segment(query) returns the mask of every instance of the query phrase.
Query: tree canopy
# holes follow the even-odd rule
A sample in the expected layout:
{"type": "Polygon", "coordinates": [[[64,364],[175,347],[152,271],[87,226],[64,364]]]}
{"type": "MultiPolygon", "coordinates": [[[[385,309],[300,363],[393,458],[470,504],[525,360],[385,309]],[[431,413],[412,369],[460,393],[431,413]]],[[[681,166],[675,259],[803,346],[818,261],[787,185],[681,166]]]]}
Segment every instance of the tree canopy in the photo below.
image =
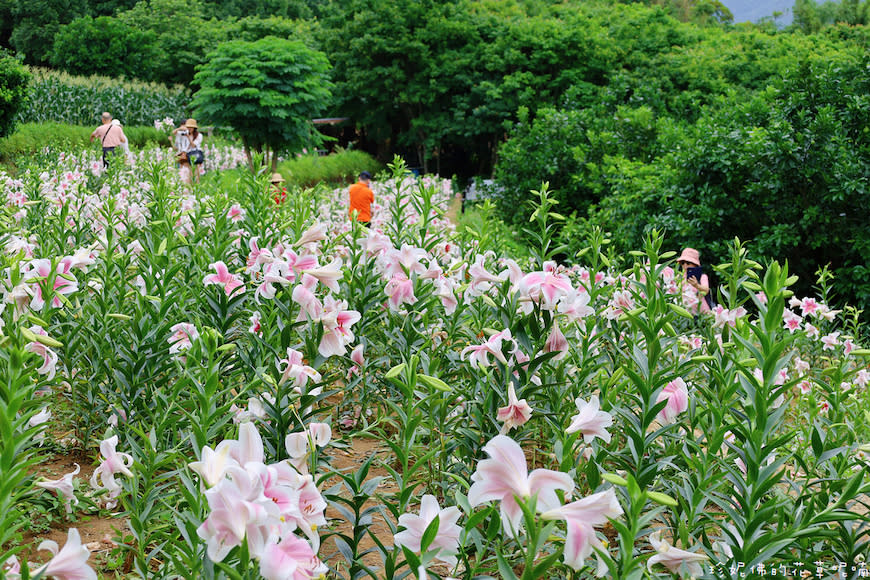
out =
{"type": "Polygon", "coordinates": [[[200,68],[195,79],[201,88],[194,94],[193,107],[202,120],[219,126],[232,128],[241,138],[249,159],[252,151],[270,155],[273,169],[277,162],[275,153],[280,151],[297,152],[307,145],[317,144],[318,135],[311,121],[329,105],[331,83],[327,79],[329,63],[325,55],[307,47],[301,42],[267,37],[254,42],[234,41],[225,43],[209,54],[207,63],[200,68]]]}
{"type": "Polygon", "coordinates": [[[0,48],[0,137],[4,137],[10,133],[14,127],[14,122],[19,109],[26,102],[26,94],[27,84],[30,78],[30,74],[19,60],[0,48]]]}

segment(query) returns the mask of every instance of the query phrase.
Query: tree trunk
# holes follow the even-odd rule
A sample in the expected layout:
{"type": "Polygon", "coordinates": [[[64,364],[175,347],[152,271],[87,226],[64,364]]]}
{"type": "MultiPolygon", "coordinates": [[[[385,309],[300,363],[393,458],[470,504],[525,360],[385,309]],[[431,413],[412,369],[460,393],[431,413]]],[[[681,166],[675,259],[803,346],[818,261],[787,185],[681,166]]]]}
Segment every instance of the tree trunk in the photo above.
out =
{"type": "Polygon", "coordinates": [[[242,136],[243,147],[247,162],[249,170],[253,173],[253,167],[252,156],[250,148],[246,138],[242,136]]]}

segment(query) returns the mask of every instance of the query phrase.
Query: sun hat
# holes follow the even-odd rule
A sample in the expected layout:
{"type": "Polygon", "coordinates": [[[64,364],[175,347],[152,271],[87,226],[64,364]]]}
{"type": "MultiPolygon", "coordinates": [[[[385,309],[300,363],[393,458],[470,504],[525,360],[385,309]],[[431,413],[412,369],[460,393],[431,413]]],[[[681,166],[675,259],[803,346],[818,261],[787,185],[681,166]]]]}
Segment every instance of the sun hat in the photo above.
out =
{"type": "Polygon", "coordinates": [[[280,173],[273,173],[270,180],[271,183],[277,183],[284,182],[285,180],[280,173]]]}
{"type": "Polygon", "coordinates": [[[198,126],[196,120],[192,118],[190,118],[185,122],[185,126],[189,128],[198,128],[198,126]]]}
{"type": "Polygon", "coordinates": [[[362,179],[369,179],[369,181],[372,177],[371,174],[367,171],[362,171],[361,173],[360,171],[359,178],[362,179]]]}
{"type": "Polygon", "coordinates": [[[695,249],[691,248],[685,248],[677,260],[677,262],[687,262],[695,265],[696,266],[700,266],[700,256],[699,252],[695,249]]]}

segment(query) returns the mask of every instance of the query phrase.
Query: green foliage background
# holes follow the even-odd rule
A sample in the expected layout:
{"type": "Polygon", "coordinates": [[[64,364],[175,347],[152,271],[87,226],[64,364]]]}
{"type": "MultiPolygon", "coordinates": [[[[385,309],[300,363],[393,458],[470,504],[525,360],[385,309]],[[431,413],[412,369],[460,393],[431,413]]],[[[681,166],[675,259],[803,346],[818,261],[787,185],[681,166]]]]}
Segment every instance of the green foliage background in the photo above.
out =
{"type": "Polygon", "coordinates": [[[27,96],[27,86],[30,76],[19,60],[0,49],[0,137],[6,136],[14,127],[16,115],[19,109],[25,104],[27,96]]]}

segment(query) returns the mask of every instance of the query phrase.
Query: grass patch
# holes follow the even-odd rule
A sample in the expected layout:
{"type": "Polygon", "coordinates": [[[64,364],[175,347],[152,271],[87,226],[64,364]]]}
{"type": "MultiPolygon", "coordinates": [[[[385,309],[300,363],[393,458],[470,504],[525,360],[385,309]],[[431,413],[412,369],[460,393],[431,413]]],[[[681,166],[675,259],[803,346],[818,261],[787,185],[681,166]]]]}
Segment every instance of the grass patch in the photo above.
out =
{"type": "Polygon", "coordinates": [[[458,233],[462,238],[468,238],[478,241],[481,248],[497,248],[498,252],[509,254],[519,261],[531,256],[529,249],[521,242],[522,238],[519,233],[515,231],[498,218],[495,212],[495,207],[489,199],[478,203],[466,203],[455,219],[458,233]]]}

